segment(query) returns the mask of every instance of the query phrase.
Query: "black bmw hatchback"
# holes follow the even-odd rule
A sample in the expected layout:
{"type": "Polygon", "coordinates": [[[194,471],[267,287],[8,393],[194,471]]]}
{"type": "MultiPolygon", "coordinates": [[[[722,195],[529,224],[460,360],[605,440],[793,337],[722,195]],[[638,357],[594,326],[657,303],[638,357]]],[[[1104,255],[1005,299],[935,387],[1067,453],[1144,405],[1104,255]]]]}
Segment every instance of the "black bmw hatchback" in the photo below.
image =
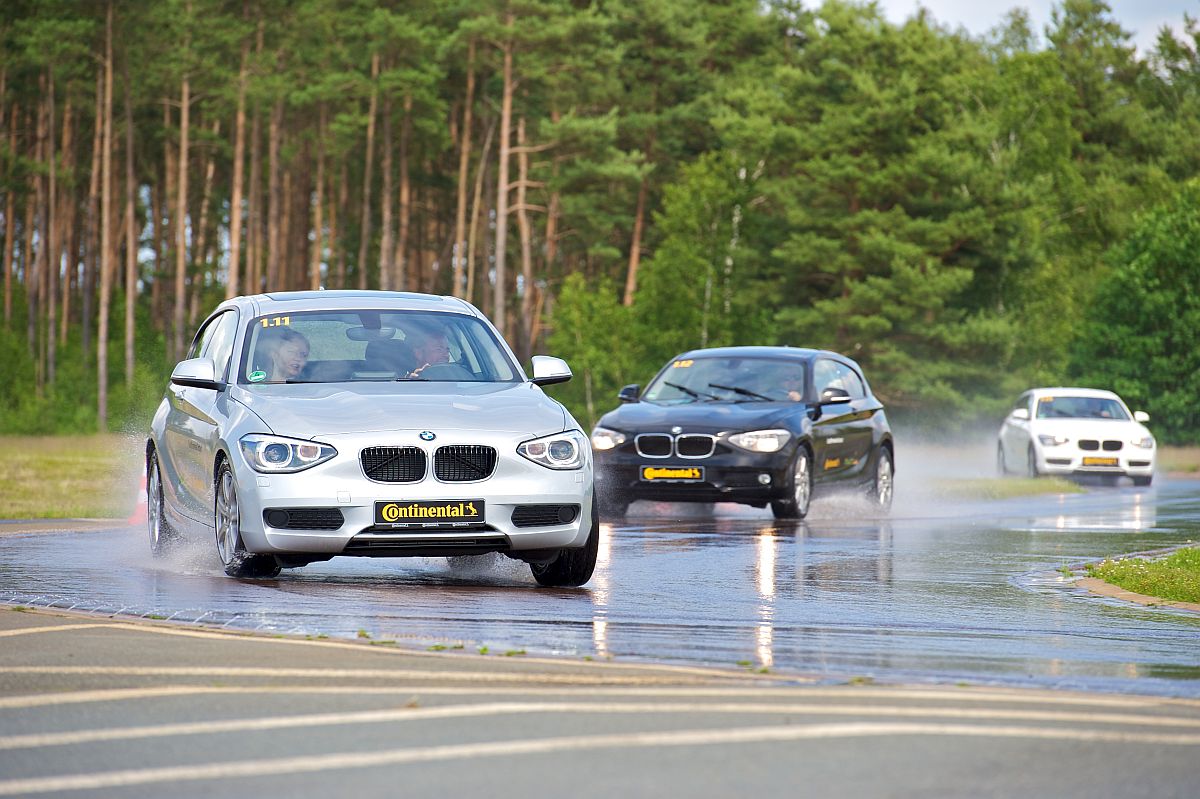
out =
{"type": "Polygon", "coordinates": [[[786,347],[730,347],[688,351],[669,361],[643,390],[637,384],[624,387],[618,395],[622,405],[601,417],[591,436],[595,459],[597,492],[610,513],[621,514],[636,499],[709,503],[736,502],[763,508],[769,504],[776,518],[803,518],[814,495],[839,487],[863,490],[878,508],[889,509],[893,495],[894,444],[884,410],[854,361],[834,352],[786,347]]]}

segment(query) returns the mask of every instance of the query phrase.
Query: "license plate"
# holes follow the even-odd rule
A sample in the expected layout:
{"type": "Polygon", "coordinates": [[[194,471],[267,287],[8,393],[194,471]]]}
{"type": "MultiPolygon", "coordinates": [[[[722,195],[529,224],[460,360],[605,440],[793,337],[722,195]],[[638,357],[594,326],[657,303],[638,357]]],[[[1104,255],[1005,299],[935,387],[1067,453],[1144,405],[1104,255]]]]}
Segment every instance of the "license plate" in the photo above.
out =
{"type": "Polygon", "coordinates": [[[641,470],[641,480],[648,481],[693,482],[700,482],[704,480],[704,468],[689,466],[643,466],[641,470]]]}
{"type": "Polygon", "coordinates": [[[1082,461],[1082,465],[1087,466],[1118,466],[1118,459],[1114,457],[1084,457],[1082,461]]]}
{"type": "Polygon", "coordinates": [[[450,526],[474,523],[482,523],[484,519],[485,502],[481,499],[427,501],[423,500],[388,501],[376,501],[374,508],[374,523],[379,526],[401,527],[418,526],[450,526]]]}

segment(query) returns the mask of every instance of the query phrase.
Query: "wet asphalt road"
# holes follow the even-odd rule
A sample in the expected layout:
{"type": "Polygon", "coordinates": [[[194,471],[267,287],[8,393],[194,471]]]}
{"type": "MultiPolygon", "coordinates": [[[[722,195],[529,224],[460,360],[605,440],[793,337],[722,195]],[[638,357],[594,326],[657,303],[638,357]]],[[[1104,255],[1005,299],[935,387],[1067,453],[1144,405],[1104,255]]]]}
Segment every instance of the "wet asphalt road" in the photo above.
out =
{"type": "Polygon", "coordinates": [[[626,519],[604,525],[597,574],[584,589],[537,589],[524,564],[491,555],[452,564],[443,559],[389,560],[337,558],[259,582],[224,578],[209,541],[198,542],[164,561],[151,560],[141,527],[11,534],[0,537],[0,602],[146,617],[264,632],[394,641],[401,647],[602,660],[703,665],[811,677],[830,682],[962,682],[1200,697],[1200,614],[1136,606],[1082,592],[1057,570],[1107,556],[1155,550],[1200,539],[1200,481],[1161,479],[1151,488],[1092,486],[1086,494],[957,503],[898,483],[898,503],[889,518],[874,518],[856,499],[820,499],[804,523],[778,524],[767,511],[721,505],[712,512],[688,506],[635,504],[626,519]]]}

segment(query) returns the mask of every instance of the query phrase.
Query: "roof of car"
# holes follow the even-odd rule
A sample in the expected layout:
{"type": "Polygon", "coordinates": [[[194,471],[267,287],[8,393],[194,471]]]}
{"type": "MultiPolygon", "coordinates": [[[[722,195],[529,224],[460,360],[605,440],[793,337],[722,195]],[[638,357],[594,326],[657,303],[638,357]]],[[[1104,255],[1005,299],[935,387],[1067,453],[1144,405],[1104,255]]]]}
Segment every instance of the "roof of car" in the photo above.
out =
{"type": "Polygon", "coordinates": [[[1037,396],[1054,395],[1069,395],[1082,397],[1115,398],[1119,399],[1118,395],[1111,391],[1098,389],[1077,387],[1042,387],[1028,390],[1033,394],[1037,396]]]}
{"type": "Polygon", "coordinates": [[[676,356],[676,360],[684,358],[727,357],[747,357],[810,360],[818,356],[830,356],[839,358],[853,364],[853,359],[831,351],[785,346],[733,346],[727,347],[710,348],[691,350],[676,356]]]}
{"type": "Polygon", "coordinates": [[[317,290],[313,291],[284,291],[237,297],[226,303],[249,309],[254,313],[291,312],[317,310],[350,310],[363,308],[454,312],[480,316],[478,309],[459,298],[411,292],[378,291],[370,290],[317,290]]]}

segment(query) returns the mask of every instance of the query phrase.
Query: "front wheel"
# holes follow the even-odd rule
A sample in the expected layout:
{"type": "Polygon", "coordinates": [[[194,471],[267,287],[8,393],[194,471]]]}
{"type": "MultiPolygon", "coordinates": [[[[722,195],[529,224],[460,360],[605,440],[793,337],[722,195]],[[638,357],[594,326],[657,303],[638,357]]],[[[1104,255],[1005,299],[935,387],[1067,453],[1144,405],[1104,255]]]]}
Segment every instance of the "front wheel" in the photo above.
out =
{"type": "Polygon", "coordinates": [[[240,511],[236,484],[229,462],[223,462],[218,471],[215,489],[214,518],[217,551],[227,575],[233,577],[274,577],[280,572],[280,565],[277,559],[271,555],[251,554],[245,549],[240,533],[240,511]]]}
{"type": "Polygon", "coordinates": [[[561,548],[554,559],[546,563],[531,563],[530,568],[533,576],[539,585],[551,587],[578,587],[587,582],[593,575],[598,555],[599,529],[599,518],[596,501],[593,497],[591,517],[591,525],[586,543],[582,548],[561,548]]]}
{"type": "Polygon", "coordinates": [[[1009,471],[1002,443],[997,445],[996,465],[997,475],[1002,478],[1009,476],[1009,471]]]}
{"type": "Polygon", "coordinates": [[[179,537],[165,517],[164,502],[160,468],[156,452],[150,454],[147,465],[147,521],[150,550],[153,556],[160,557],[166,554],[172,546],[178,542],[179,537]]]}
{"type": "Polygon", "coordinates": [[[788,499],[773,501],[770,506],[776,519],[800,519],[806,516],[810,505],[813,486],[813,478],[811,464],[811,455],[805,446],[800,446],[793,462],[790,486],[790,494],[788,499]]]}
{"type": "Polygon", "coordinates": [[[894,467],[890,450],[881,446],[878,457],[875,478],[871,488],[870,496],[875,506],[884,511],[891,509],[894,490],[894,467]]]}
{"type": "Polygon", "coordinates": [[[1151,474],[1146,476],[1133,476],[1132,479],[1135,486],[1142,487],[1146,487],[1152,484],[1153,477],[1151,474]]]}
{"type": "Polygon", "coordinates": [[[1036,451],[1033,445],[1030,444],[1027,451],[1027,475],[1032,478],[1037,478],[1040,474],[1038,466],[1036,451]]]}

